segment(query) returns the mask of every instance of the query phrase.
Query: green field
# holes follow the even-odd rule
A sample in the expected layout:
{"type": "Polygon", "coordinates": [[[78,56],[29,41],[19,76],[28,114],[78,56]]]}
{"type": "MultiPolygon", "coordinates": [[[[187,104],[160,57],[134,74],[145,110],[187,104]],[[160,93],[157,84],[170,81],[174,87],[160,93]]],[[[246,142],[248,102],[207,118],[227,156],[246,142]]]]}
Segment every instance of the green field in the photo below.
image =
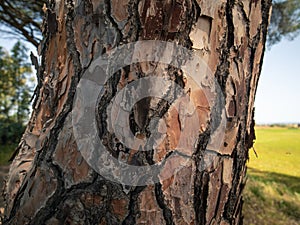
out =
{"type": "Polygon", "coordinates": [[[244,194],[244,198],[245,202],[244,207],[244,225],[253,224],[262,225],[266,224],[283,225],[296,225],[300,224],[300,129],[293,128],[265,127],[256,127],[256,133],[257,139],[254,146],[257,156],[255,155],[254,150],[250,150],[250,159],[248,165],[248,179],[244,194]]]}

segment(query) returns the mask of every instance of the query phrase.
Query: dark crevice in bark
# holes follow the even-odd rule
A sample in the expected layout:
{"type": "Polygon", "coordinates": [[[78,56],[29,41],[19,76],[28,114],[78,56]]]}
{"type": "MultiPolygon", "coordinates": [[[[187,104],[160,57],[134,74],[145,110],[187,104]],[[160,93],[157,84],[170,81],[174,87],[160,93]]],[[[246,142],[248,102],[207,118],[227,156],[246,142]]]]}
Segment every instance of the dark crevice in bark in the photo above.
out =
{"type": "Polygon", "coordinates": [[[225,91],[227,79],[229,75],[229,68],[230,64],[228,60],[229,52],[228,54],[227,50],[222,50],[222,52],[220,56],[220,62],[217,68],[217,70],[215,74],[216,80],[217,78],[218,84],[219,84],[225,98],[226,98],[226,89],[225,91]]]}
{"type": "MultiPolygon", "coordinates": [[[[245,97],[244,112],[242,118],[240,118],[240,124],[238,132],[237,140],[237,144],[232,154],[234,159],[233,164],[233,171],[234,175],[232,184],[232,188],[229,195],[229,200],[231,197],[231,204],[232,208],[230,216],[232,220],[235,224],[239,224],[242,213],[241,209],[242,199],[242,192],[245,185],[246,166],[246,162],[248,158],[248,153],[249,151],[247,147],[247,128],[248,108],[249,104],[248,101],[250,94],[245,93],[245,97]]],[[[250,84],[251,80],[247,78],[246,83],[246,90],[250,90],[250,84]]]]}
{"type": "Polygon", "coordinates": [[[226,4],[226,11],[227,29],[228,30],[227,37],[227,48],[229,51],[231,47],[234,46],[234,28],[233,19],[232,10],[234,6],[235,2],[235,0],[228,0],[226,4]]]}
{"type": "Polygon", "coordinates": [[[128,14],[129,14],[127,23],[130,23],[130,28],[126,35],[123,34],[123,40],[121,40],[125,43],[133,42],[134,41],[138,41],[142,31],[142,27],[139,14],[139,6],[140,0],[130,0],[128,4],[128,14]]]}
{"type": "Polygon", "coordinates": [[[226,11],[227,31],[226,38],[223,39],[220,49],[216,49],[220,52],[220,62],[218,66],[216,71],[215,76],[217,79],[223,93],[223,95],[226,99],[226,83],[229,75],[229,71],[230,63],[228,59],[230,54],[230,49],[235,46],[234,45],[234,28],[232,10],[234,6],[235,2],[235,0],[228,0],[226,4],[226,11]]]}
{"type": "MultiPolygon", "coordinates": [[[[265,48],[267,37],[267,36],[269,21],[270,13],[271,13],[269,9],[271,8],[272,4],[272,0],[262,0],[261,6],[262,16],[262,25],[261,23],[263,36],[262,42],[264,45],[265,48]]],[[[263,60],[263,54],[261,60],[262,62],[263,60]]],[[[264,47],[263,51],[265,49],[264,47]]],[[[263,52],[264,54],[264,51],[263,52]]]]}
{"type": "MultiPolygon", "coordinates": [[[[74,6],[74,2],[72,1],[68,1],[68,8],[66,25],[67,33],[67,49],[73,61],[74,69],[75,67],[75,72],[74,76],[77,76],[79,82],[80,77],[83,74],[82,67],[80,60],[80,54],[78,50],[77,49],[75,42],[75,35],[74,31],[73,22],[75,17],[74,6]]],[[[73,91],[70,92],[68,97],[70,97],[70,94],[73,95],[75,94],[71,92],[75,92],[75,89],[70,89],[73,91]]]]}
{"type": "Polygon", "coordinates": [[[123,220],[122,225],[131,225],[136,223],[136,217],[139,215],[140,211],[139,213],[138,201],[138,197],[141,191],[142,192],[144,190],[145,186],[136,186],[134,190],[130,192],[130,199],[129,203],[128,208],[129,213],[128,214],[124,221],[123,220]]]}
{"type": "Polygon", "coordinates": [[[243,22],[244,20],[247,24],[247,27],[249,27],[249,25],[250,21],[246,11],[245,10],[244,5],[245,5],[243,1],[241,0],[239,0],[237,4],[240,11],[243,17],[243,22]]]}
{"type": "Polygon", "coordinates": [[[198,20],[201,14],[201,9],[197,1],[196,0],[192,0],[192,3],[194,10],[193,10],[195,13],[194,19],[195,17],[194,22],[195,24],[198,20]]]}
{"type": "Polygon", "coordinates": [[[234,215],[236,207],[236,205],[238,202],[240,196],[241,188],[239,187],[240,181],[243,177],[242,175],[241,177],[246,160],[243,156],[240,155],[242,149],[243,151],[243,148],[245,153],[245,147],[243,143],[245,142],[244,138],[241,134],[242,129],[246,129],[241,127],[243,126],[239,124],[239,129],[237,139],[237,143],[238,143],[234,150],[232,154],[233,162],[233,167],[232,172],[233,170],[233,176],[232,187],[229,193],[228,199],[225,205],[224,209],[225,209],[223,214],[225,220],[232,221],[234,220],[234,215]]]}
{"type": "MultiPolygon", "coordinates": [[[[220,178],[221,176],[220,183],[220,191],[218,192],[218,196],[216,200],[216,207],[214,213],[214,217],[212,217],[211,222],[210,220],[208,224],[213,224],[211,223],[214,219],[218,222],[216,223],[220,223],[221,218],[216,216],[218,215],[219,212],[220,208],[220,206],[219,208],[221,202],[223,199],[222,193],[222,189],[224,186],[223,180],[222,179],[224,171],[222,170],[221,169],[221,173],[220,178]]],[[[219,159],[221,163],[219,163],[219,166],[223,167],[223,160],[221,156],[219,159]]]]}
{"type": "MultiPolygon", "coordinates": [[[[117,35],[115,44],[118,45],[123,38],[122,35],[123,37],[121,30],[119,28],[117,23],[111,15],[111,1],[109,0],[104,0],[105,6],[105,14],[111,24],[115,29],[116,30],[118,35],[117,35]]],[[[113,46],[111,47],[115,47],[117,46],[113,46]]]]}
{"type": "MultiPolygon", "coordinates": [[[[251,120],[250,127],[250,131],[248,132],[247,130],[246,135],[246,145],[247,149],[248,149],[252,148],[254,144],[254,140],[256,139],[255,130],[255,122],[254,117],[255,113],[255,109],[253,109],[251,120]]],[[[247,160],[249,157],[250,156],[247,156],[247,160]]]]}
{"type": "MultiPolygon", "coordinates": [[[[261,29],[260,27],[257,31],[257,33],[253,38],[252,42],[249,47],[251,48],[250,61],[250,74],[254,75],[253,72],[255,56],[256,50],[258,45],[260,41],[261,35],[261,29]]],[[[249,94],[251,90],[250,88],[246,89],[248,90],[248,94],[249,94]]]]}
{"type": "Polygon", "coordinates": [[[246,34],[248,38],[250,35],[250,25],[249,27],[250,21],[246,12],[244,8],[244,3],[241,1],[239,1],[238,4],[238,8],[241,13],[243,17],[243,20],[246,24],[246,34]]]}
{"type": "Polygon", "coordinates": [[[204,157],[203,153],[206,151],[206,147],[209,141],[210,137],[210,129],[207,129],[203,134],[199,135],[197,146],[197,150],[195,152],[193,156],[193,160],[195,161],[195,165],[196,169],[194,176],[194,188],[193,193],[194,191],[193,203],[195,214],[196,224],[205,224],[206,220],[206,211],[207,203],[208,191],[209,177],[209,173],[205,171],[205,168],[200,164],[203,163],[204,157]]]}
{"type": "Polygon", "coordinates": [[[196,224],[206,224],[206,218],[207,202],[209,186],[209,175],[210,174],[205,171],[196,171],[195,183],[194,190],[194,207],[196,219],[196,224]]]}
{"type": "Polygon", "coordinates": [[[42,224],[53,216],[58,205],[66,199],[64,186],[63,175],[61,168],[58,166],[51,164],[49,167],[52,169],[57,180],[57,189],[56,189],[54,194],[49,198],[45,204],[45,207],[42,207],[37,213],[31,220],[30,223],[31,225],[42,224]]]}
{"type": "Polygon", "coordinates": [[[98,133],[100,139],[101,139],[106,148],[110,153],[113,157],[117,158],[119,153],[118,151],[115,151],[112,145],[115,135],[111,133],[107,130],[107,117],[106,110],[112,99],[113,99],[117,92],[117,85],[120,79],[121,75],[120,70],[113,75],[113,76],[109,78],[105,85],[106,85],[105,91],[103,95],[100,99],[97,100],[96,117],[98,133]],[[104,144],[104,140],[105,140],[105,144],[104,144]]]}
{"type": "Polygon", "coordinates": [[[117,85],[121,77],[121,71],[119,70],[110,77],[104,85],[104,88],[105,90],[102,96],[97,101],[97,108],[96,112],[97,126],[100,130],[99,131],[99,137],[101,138],[103,134],[107,131],[106,127],[106,109],[111,100],[113,99],[117,92],[117,85]],[[102,127],[102,125],[105,125],[105,126],[102,127]],[[103,118],[100,117],[103,116],[103,118]],[[105,122],[105,124],[102,123],[105,122]]]}
{"type": "Polygon", "coordinates": [[[168,206],[166,204],[164,199],[164,195],[162,189],[162,187],[161,183],[156,183],[155,186],[155,192],[156,200],[159,206],[163,211],[163,216],[166,223],[166,225],[174,225],[173,217],[172,212],[168,206]]]}

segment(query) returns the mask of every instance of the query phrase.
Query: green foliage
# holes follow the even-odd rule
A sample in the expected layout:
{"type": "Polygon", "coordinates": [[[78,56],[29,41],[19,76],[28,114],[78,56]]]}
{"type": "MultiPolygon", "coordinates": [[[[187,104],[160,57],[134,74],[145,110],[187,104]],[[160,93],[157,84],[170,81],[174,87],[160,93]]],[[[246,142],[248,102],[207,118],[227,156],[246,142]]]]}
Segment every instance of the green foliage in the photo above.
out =
{"type": "Polygon", "coordinates": [[[268,45],[270,46],[277,43],[284,37],[292,41],[300,32],[300,0],[278,0],[273,2],[272,14],[268,34],[268,45]]]}
{"type": "Polygon", "coordinates": [[[6,145],[0,145],[0,167],[5,166],[3,165],[8,165],[9,163],[9,161],[13,153],[17,146],[17,144],[8,144],[6,145]]]}
{"type": "Polygon", "coordinates": [[[0,47],[0,143],[3,144],[9,143],[13,143],[17,142],[21,135],[24,130],[24,124],[28,118],[30,101],[31,93],[31,89],[27,83],[30,78],[31,72],[31,67],[27,60],[28,58],[26,54],[27,50],[24,45],[19,42],[17,42],[12,49],[10,54],[6,52],[0,47]]]}
{"type": "Polygon", "coordinates": [[[21,123],[10,120],[0,119],[0,143],[3,144],[11,144],[18,143],[18,142],[22,135],[25,129],[25,126],[21,123]]]}

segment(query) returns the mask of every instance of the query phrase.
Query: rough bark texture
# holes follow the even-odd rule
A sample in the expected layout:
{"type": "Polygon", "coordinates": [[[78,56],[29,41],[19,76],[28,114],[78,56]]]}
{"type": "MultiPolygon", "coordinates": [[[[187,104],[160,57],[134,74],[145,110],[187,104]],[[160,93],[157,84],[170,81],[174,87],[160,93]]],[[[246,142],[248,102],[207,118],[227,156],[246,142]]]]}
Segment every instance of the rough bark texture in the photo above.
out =
{"type": "MultiPolygon", "coordinates": [[[[163,1],[149,0],[58,0],[49,2],[44,30],[44,39],[40,46],[41,64],[38,71],[39,81],[32,116],[14,157],[10,170],[6,188],[6,204],[4,224],[141,224],[242,224],[242,191],[245,184],[246,162],[248,158],[248,149],[252,146],[254,134],[253,108],[254,98],[261,67],[271,4],[271,0],[167,0],[163,1]],[[202,93],[191,88],[190,96],[197,104],[199,119],[202,123],[197,148],[189,165],[169,178],[154,185],[139,187],[127,187],[108,181],[91,169],[78,151],[72,128],[71,117],[72,104],[78,82],[93,59],[117,46],[139,40],[161,40],[175,42],[187,48],[192,49],[203,58],[211,69],[220,86],[225,97],[227,122],[224,143],[216,152],[216,157],[209,167],[200,169],[200,163],[207,157],[203,154],[210,137],[210,109],[202,93]]],[[[150,164],[168,155],[168,149],[176,143],[183,122],[177,112],[160,100],[148,98],[136,104],[133,114],[132,130],[147,136],[149,119],[153,114],[165,115],[168,137],[159,147],[159,152],[149,152],[141,153],[128,150],[137,163],[145,162],[150,164]]],[[[144,76],[154,66],[150,63],[140,63],[119,71],[108,83],[106,96],[97,110],[100,116],[105,116],[105,107],[118,90],[130,82],[144,76]]],[[[179,85],[185,88],[191,85],[179,70],[163,65],[156,65],[153,74],[159,74],[162,69],[179,85]]],[[[110,149],[118,144],[102,123],[98,125],[103,132],[101,137],[110,149]]],[[[120,150],[111,150],[112,155],[120,155],[120,150]]]]}

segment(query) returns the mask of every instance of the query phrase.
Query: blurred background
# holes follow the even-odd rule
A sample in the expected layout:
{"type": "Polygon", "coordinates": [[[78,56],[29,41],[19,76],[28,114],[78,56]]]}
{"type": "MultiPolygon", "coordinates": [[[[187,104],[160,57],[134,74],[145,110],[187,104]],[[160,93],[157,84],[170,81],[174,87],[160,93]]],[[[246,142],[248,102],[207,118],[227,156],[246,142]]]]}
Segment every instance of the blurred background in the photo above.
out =
{"type": "MultiPolygon", "coordinates": [[[[244,224],[268,224],[296,225],[300,224],[300,71],[298,67],[300,63],[300,7],[300,0],[274,0],[273,5],[273,11],[270,24],[263,66],[255,101],[256,139],[254,148],[250,149],[248,167],[247,183],[244,193],[244,224]]],[[[42,31],[41,27],[46,7],[44,6],[45,0],[40,1],[30,0],[0,0],[0,189],[2,190],[4,181],[8,171],[10,157],[18,144],[30,115],[32,98],[36,85],[36,72],[31,63],[30,52],[37,56],[37,48],[42,36],[42,31]]],[[[3,208],[3,200],[1,195],[0,200],[0,215],[3,208]]]]}

